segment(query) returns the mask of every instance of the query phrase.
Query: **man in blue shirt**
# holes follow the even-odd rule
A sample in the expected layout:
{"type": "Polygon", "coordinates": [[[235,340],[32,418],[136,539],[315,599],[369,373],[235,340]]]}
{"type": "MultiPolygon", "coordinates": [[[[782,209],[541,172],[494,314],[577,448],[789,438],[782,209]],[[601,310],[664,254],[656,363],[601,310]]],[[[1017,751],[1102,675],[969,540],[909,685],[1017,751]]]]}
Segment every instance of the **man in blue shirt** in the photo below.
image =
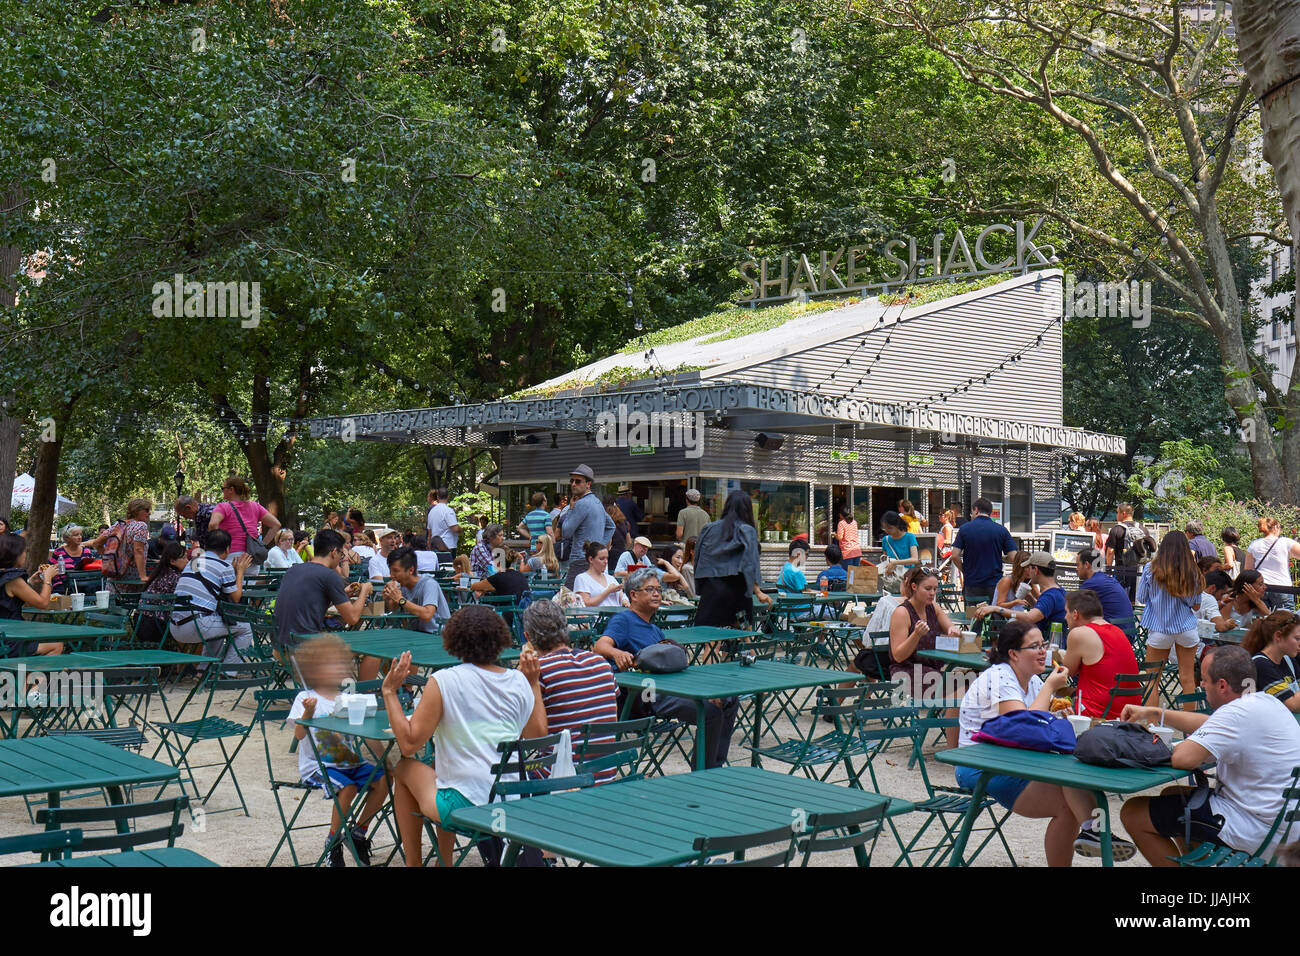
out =
{"type": "Polygon", "coordinates": [[[999,613],[1009,618],[1022,620],[1037,627],[1047,641],[1051,641],[1051,629],[1053,624],[1060,624],[1060,645],[1065,646],[1065,593],[1055,581],[1056,563],[1049,552],[1034,552],[1020,564],[1025,569],[1024,582],[1042,588],[1033,609],[1019,610],[991,605],[984,606],[978,616],[982,617],[990,613],[999,613]]]}
{"type": "Polygon", "coordinates": [[[958,530],[953,543],[952,557],[954,564],[963,576],[963,595],[967,598],[978,597],[991,598],[1001,577],[1004,558],[1017,549],[1013,538],[1004,526],[991,520],[992,504],[988,499],[980,497],[974,503],[971,520],[962,525],[958,530]]]}
{"type": "Polygon", "coordinates": [[[571,591],[578,575],[587,570],[587,562],[583,549],[588,541],[597,541],[607,546],[613,537],[615,528],[613,520],[601,503],[600,498],[591,491],[595,475],[589,466],[581,464],[570,473],[571,502],[569,510],[562,520],[561,531],[566,550],[570,557],[565,584],[571,591]]]}
{"type": "Polygon", "coordinates": [[[639,523],[645,518],[643,510],[632,496],[630,486],[626,484],[621,484],[618,489],[618,497],[615,503],[629,523],[629,529],[634,538],[640,533],[639,523]]]}
{"type": "Polygon", "coordinates": [[[1079,581],[1079,588],[1096,592],[1102,606],[1103,616],[1109,623],[1122,618],[1134,618],[1134,611],[1126,589],[1112,577],[1098,570],[1102,559],[1101,553],[1095,549],[1084,549],[1077,554],[1076,558],[1079,581]]]}
{"type": "MultiPolygon", "coordinates": [[[[624,586],[630,608],[614,616],[606,625],[605,632],[593,645],[594,652],[609,660],[617,670],[629,670],[635,666],[637,656],[645,647],[664,641],[662,629],[650,622],[662,601],[661,585],[653,569],[641,569],[630,574],[624,586]]],[[[705,762],[707,768],[719,767],[726,761],[738,708],[735,697],[705,702],[705,762]]],[[[649,712],[660,717],[694,725],[697,719],[697,702],[692,700],[652,693],[648,705],[649,712]]],[[[632,707],[643,714],[647,703],[639,693],[632,707]]],[[[689,763],[694,770],[696,762],[693,754],[689,763]]]]}

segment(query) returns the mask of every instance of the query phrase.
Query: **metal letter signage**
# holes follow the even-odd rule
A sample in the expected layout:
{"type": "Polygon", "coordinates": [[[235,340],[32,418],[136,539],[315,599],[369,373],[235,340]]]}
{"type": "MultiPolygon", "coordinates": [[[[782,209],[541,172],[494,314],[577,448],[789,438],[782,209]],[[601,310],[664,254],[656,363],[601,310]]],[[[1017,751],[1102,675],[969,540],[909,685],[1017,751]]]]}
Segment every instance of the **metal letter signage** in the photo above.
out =
{"type": "Polygon", "coordinates": [[[667,391],[612,392],[539,399],[527,399],[308,420],[312,437],[341,437],[345,426],[354,430],[356,438],[374,437],[409,441],[408,433],[437,428],[511,426],[526,428],[581,428],[586,421],[594,433],[602,414],[616,416],[633,412],[655,413],[772,411],[836,421],[910,429],[1109,454],[1125,454],[1124,438],[1062,426],[1038,425],[951,411],[935,406],[925,407],[852,398],[837,398],[781,388],[744,384],[683,386],[667,391]]]}
{"type": "Polygon", "coordinates": [[[929,248],[922,247],[920,256],[916,238],[891,239],[878,249],[864,246],[846,246],[832,252],[811,253],[820,261],[820,269],[811,263],[808,254],[786,254],[777,259],[747,260],[736,266],[749,291],[738,300],[743,303],[753,304],[783,301],[803,295],[810,297],[850,291],[885,289],[891,285],[1024,271],[1032,266],[1051,265],[1056,256],[1053,246],[1034,241],[1045,220],[1040,216],[1028,230],[1022,220],[1010,225],[998,223],[984,228],[975,239],[973,247],[959,229],[947,244],[943,232],[933,235],[929,248]],[[994,233],[1008,237],[1003,244],[1014,248],[1014,254],[990,263],[985,246],[994,233]],[[898,268],[872,282],[867,257],[885,260],[898,268]],[[894,254],[906,249],[906,259],[894,254]]]}

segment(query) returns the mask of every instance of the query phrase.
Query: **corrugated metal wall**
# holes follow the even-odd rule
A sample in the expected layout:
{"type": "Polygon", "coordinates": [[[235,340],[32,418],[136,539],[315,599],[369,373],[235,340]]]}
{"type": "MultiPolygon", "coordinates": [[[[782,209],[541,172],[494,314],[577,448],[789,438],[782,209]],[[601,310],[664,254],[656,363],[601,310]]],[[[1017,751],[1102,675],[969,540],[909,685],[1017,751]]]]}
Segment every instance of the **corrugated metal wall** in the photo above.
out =
{"type": "Polygon", "coordinates": [[[838,396],[849,394],[871,400],[933,405],[925,399],[959,386],[975,375],[980,381],[967,392],[950,396],[943,407],[957,412],[1057,426],[1062,423],[1062,287],[1060,274],[1038,274],[1033,281],[968,301],[938,308],[919,317],[897,320],[900,310],[890,310],[886,323],[872,331],[864,330],[837,342],[817,346],[757,365],[727,372],[722,379],[807,390],[818,388],[824,394],[838,396]],[[1023,350],[1024,358],[999,372],[994,371],[1003,360],[1023,350]],[[860,387],[851,388],[864,374],[868,377],[860,387]],[[993,372],[986,384],[982,375],[993,372]],[[1042,345],[1033,344],[1042,333],[1042,345]]]}

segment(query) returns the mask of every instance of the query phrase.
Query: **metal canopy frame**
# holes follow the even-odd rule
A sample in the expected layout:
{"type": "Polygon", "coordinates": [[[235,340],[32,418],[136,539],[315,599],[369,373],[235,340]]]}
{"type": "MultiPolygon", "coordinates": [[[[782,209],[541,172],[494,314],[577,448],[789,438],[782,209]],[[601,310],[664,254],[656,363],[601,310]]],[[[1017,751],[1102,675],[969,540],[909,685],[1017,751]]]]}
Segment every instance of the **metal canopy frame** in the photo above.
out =
{"type": "Polygon", "coordinates": [[[553,396],[308,419],[311,437],[445,445],[502,447],[517,443],[521,436],[559,431],[589,433],[638,413],[657,415],[701,415],[706,426],[739,430],[831,435],[838,428],[849,424],[853,435],[899,441],[920,432],[932,432],[954,443],[966,438],[998,445],[1052,448],[1084,453],[1125,454],[1124,438],[1062,426],[1046,426],[948,411],[942,408],[826,396],[812,392],[738,382],[720,382],[610,391],[580,390],[553,396]]]}

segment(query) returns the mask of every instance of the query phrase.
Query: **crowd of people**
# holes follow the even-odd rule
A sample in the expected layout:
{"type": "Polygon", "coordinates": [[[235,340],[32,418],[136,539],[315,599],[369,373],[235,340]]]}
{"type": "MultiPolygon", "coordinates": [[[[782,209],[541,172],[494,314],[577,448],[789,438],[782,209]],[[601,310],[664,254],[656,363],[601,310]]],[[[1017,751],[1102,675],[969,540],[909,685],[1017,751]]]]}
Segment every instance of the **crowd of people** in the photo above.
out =
{"type": "MultiPolygon", "coordinates": [[[[391,787],[409,865],[423,863],[418,812],[438,823],[459,808],[486,802],[501,740],[566,731],[597,743],[606,739],[589,725],[615,721],[619,712],[615,673],[635,668],[642,651],[670,639],[655,621],[668,593],[697,599],[696,625],[734,627],[772,599],[763,588],[751,495],[732,490],[714,519],[691,488],[677,518],[676,541],[660,552],[641,531],[645,516],[625,485],[616,498],[600,499],[591,467],[578,465],[555,508],[538,492],[515,529],[527,543],[521,551],[505,547],[505,527],[483,518],[471,547],[444,488],[431,490],[422,531],[369,530],[361,511],[329,512],[318,531],[291,530],[251,498],[242,478],[228,478],[218,504],[181,496],[174,507],[189,531],[168,526],[151,538],[147,523],[153,502],[133,498],[120,520],[88,539],[84,528],[67,526],[38,575],[26,574],[26,538],[0,533],[0,620],[48,605],[56,590],[76,586],[76,573],[99,569],[111,588],[185,597],[169,621],[157,617],[145,626],[232,662],[253,640],[248,624],[223,620],[219,603],[240,601],[247,579],[266,570],[283,574],[274,600],[275,646],[303,683],[292,718],[328,715],[354,661],[332,627],[357,625],[371,600],[411,617],[411,627],[440,637],[462,663],[433,673],[414,713],[406,715],[397,696],[411,670],[409,654],[393,662],[383,681],[383,702],[401,753],[414,755],[432,740],[438,757],[433,767],[407,755],[389,772],[364,760],[351,740],[311,730],[313,746],[300,748],[300,775],[315,786],[326,774],[340,794],[342,812],[364,794],[365,805],[349,838],[360,854],[368,852],[367,828],[391,787]],[[528,601],[533,575],[565,587],[583,607],[613,609],[589,651],[573,647],[563,607],[552,600],[528,601]],[[433,572],[449,565],[470,596],[511,595],[516,605],[504,614],[472,602],[454,612],[433,572]],[[496,659],[513,641],[513,614],[526,641],[517,669],[500,667],[496,659]]],[[[1093,545],[1075,554],[1076,590],[1063,590],[1053,554],[1020,550],[985,498],[977,498],[967,521],[944,512],[941,551],[961,577],[968,613],[976,620],[997,618],[989,664],[951,711],[950,746],[966,746],[987,719],[1021,709],[1043,710],[1074,681],[1077,713],[1095,718],[1160,719],[1189,736],[1174,749],[1175,767],[1219,760],[1219,789],[1194,820],[1199,837],[1247,850],[1279,803],[1281,773],[1300,763],[1300,621],[1289,594],[1268,588],[1292,586],[1288,562],[1300,549],[1270,518],[1259,520],[1259,537],[1242,547],[1236,530],[1224,529],[1221,553],[1194,521],[1156,541],[1122,504],[1110,531],[1076,513],[1069,528],[1093,533],[1093,545]],[[1131,636],[1137,624],[1146,632],[1145,662],[1176,658],[1184,709],[1166,713],[1113,692],[1141,670],[1131,636]],[[1241,647],[1217,647],[1205,636],[1247,628],[1241,647]],[[1194,697],[1198,668],[1210,715],[1194,697]]],[[[886,605],[888,648],[884,678],[916,675],[942,666],[919,654],[961,630],[938,600],[942,571],[922,566],[916,535],[923,521],[905,499],[882,517],[881,581],[896,580],[897,599],[886,605]]],[[[1067,866],[1074,853],[1099,854],[1091,794],[1016,778],[994,777],[989,796],[1019,816],[1048,820],[1044,843],[1048,864],[1067,866]]],[[[854,511],[846,506],[824,551],[826,565],[810,583],[807,536],[792,541],[778,584],[785,593],[840,589],[865,559],[854,511]]],[[[1140,852],[1155,865],[1168,862],[1183,796],[1172,792],[1128,800],[1122,817],[1136,844],[1115,840],[1117,860],[1140,852]]],[[[727,762],[739,702],[724,697],[705,704],[703,764],[713,768],[727,762]]],[[[661,694],[631,701],[631,713],[694,724],[696,702],[661,694]]],[[[58,643],[5,642],[5,655],[61,653],[58,643]]],[[[341,820],[336,808],[327,841],[331,863],[343,864],[341,820]]],[[[378,678],[380,661],[361,658],[359,678],[378,678]]],[[[450,831],[441,829],[439,856],[450,858],[450,831]]],[[[974,771],[961,768],[956,782],[969,788],[974,771]]]]}

